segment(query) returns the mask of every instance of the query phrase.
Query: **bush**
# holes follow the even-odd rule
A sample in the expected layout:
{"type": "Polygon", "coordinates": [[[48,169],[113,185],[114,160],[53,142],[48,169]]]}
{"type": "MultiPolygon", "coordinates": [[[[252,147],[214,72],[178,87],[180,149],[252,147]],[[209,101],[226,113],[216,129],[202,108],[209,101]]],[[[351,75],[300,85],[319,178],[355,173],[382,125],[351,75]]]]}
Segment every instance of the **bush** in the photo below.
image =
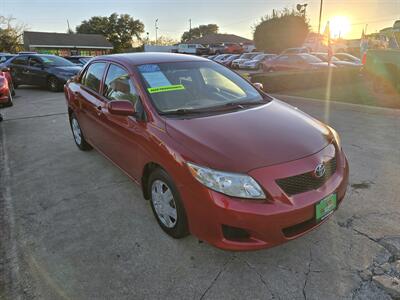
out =
{"type": "MultiPolygon", "coordinates": [[[[302,71],[278,72],[270,73],[256,74],[251,77],[251,81],[262,83],[266,92],[273,93],[282,92],[292,90],[298,90],[323,86],[328,84],[329,70],[304,70],[302,71]]],[[[360,82],[360,70],[356,68],[339,68],[335,69],[332,69],[331,85],[335,85],[353,83],[360,82]]]]}

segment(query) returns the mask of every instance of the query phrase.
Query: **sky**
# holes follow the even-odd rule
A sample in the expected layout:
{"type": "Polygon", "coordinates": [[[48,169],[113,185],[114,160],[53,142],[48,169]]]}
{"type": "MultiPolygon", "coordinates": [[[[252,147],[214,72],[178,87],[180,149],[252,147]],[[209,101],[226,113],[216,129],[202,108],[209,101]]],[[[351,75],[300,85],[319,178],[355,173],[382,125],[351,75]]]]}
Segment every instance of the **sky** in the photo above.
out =
{"type": "MultiPolygon", "coordinates": [[[[35,31],[58,32],[67,32],[67,19],[73,29],[84,20],[94,16],[107,16],[114,12],[119,13],[126,13],[142,21],[145,25],[145,31],[149,33],[150,39],[155,39],[155,29],[154,22],[158,17],[158,36],[166,36],[180,40],[181,34],[189,28],[189,19],[192,19],[192,27],[204,24],[214,23],[218,25],[221,33],[232,33],[251,39],[254,26],[265,14],[271,14],[273,9],[295,8],[298,3],[307,4],[307,14],[313,30],[317,32],[320,0],[289,1],[285,0],[194,0],[96,0],[0,0],[0,15],[7,16],[12,15],[19,24],[23,23],[30,30],[35,31]]],[[[328,20],[335,16],[343,16],[347,17],[351,25],[349,32],[342,37],[346,38],[359,38],[364,27],[368,24],[367,32],[371,33],[392,25],[396,19],[400,19],[400,0],[323,0],[322,30],[328,20]]]]}

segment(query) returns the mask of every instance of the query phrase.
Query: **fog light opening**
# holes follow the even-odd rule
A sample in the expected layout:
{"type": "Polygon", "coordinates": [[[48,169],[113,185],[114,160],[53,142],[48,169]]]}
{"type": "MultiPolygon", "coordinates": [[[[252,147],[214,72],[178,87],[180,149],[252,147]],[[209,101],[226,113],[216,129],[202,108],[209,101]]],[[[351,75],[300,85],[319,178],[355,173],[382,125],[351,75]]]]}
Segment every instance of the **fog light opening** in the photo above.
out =
{"type": "Polygon", "coordinates": [[[224,237],[229,240],[236,241],[240,241],[247,240],[251,237],[250,236],[249,232],[244,229],[230,226],[226,225],[222,225],[222,232],[224,237]]]}

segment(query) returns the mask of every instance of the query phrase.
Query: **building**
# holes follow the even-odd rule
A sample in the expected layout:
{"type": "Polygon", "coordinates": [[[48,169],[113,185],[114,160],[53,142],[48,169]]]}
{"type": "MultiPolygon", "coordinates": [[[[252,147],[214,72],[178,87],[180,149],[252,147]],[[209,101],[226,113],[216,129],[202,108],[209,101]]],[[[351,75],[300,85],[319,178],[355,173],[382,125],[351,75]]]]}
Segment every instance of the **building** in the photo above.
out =
{"type": "Polygon", "coordinates": [[[201,44],[205,45],[216,44],[228,43],[247,44],[253,44],[253,41],[249,39],[245,38],[232,34],[209,34],[199,38],[190,40],[186,43],[195,44],[201,44]]]}
{"type": "Polygon", "coordinates": [[[76,34],[56,33],[40,32],[24,31],[24,47],[26,51],[32,51],[45,54],[54,54],[62,56],[80,55],[83,56],[96,56],[110,53],[113,49],[112,45],[104,36],[96,34],[76,34]]]}

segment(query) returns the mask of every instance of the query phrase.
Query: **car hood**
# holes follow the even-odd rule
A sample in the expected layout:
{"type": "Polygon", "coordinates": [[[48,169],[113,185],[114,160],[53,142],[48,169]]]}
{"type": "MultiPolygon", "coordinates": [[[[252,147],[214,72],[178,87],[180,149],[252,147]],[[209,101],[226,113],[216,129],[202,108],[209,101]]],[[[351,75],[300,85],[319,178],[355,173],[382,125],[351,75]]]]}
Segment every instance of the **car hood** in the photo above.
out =
{"type": "Polygon", "coordinates": [[[56,72],[67,72],[73,74],[77,74],[82,68],[83,67],[75,66],[61,66],[59,67],[52,67],[51,69],[55,71],[56,72]]]}
{"type": "Polygon", "coordinates": [[[318,152],[329,144],[330,132],[326,126],[293,107],[278,100],[272,100],[270,103],[256,107],[217,115],[187,119],[166,119],[166,128],[169,135],[193,154],[196,158],[193,162],[215,169],[227,171],[244,173],[254,169],[299,159],[318,152]]]}
{"type": "Polygon", "coordinates": [[[260,61],[256,60],[248,60],[244,61],[244,64],[248,65],[255,64],[256,64],[260,61]]]}

